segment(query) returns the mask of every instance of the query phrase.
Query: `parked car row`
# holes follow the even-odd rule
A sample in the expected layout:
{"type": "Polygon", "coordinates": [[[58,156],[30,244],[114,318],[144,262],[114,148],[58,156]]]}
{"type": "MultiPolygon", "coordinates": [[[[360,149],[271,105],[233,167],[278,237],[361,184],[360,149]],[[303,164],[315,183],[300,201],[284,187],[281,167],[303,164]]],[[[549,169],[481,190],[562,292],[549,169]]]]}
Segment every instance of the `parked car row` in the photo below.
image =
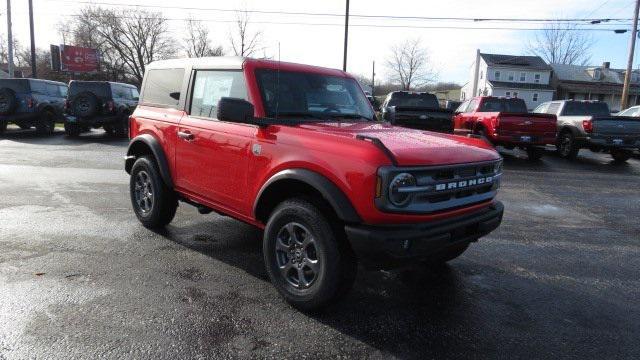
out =
{"type": "Polygon", "coordinates": [[[64,123],[65,132],[69,136],[75,137],[90,129],[103,127],[107,133],[124,137],[128,136],[128,118],[137,105],[139,96],[137,88],[133,85],[113,82],[93,81],[71,81],[68,85],[60,82],[37,79],[0,79],[0,134],[4,133],[9,123],[13,123],[23,129],[35,128],[39,134],[52,134],[57,122],[64,123]]]}
{"type": "Polygon", "coordinates": [[[628,109],[613,116],[606,103],[597,101],[560,100],[543,103],[532,112],[528,111],[524,100],[517,98],[507,98],[480,96],[462,102],[454,112],[446,108],[441,108],[435,95],[425,92],[396,91],[389,93],[381,107],[381,119],[395,125],[415,129],[471,136],[478,136],[494,146],[501,146],[508,149],[520,148],[526,151],[530,160],[537,160],[543,157],[545,145],[555,145],[559,154],[563,157],[573,160],[581,148],[587,148],[595,152],[608,151],[616,162],[624,162],[632,156],[633,151],[640,148],[640,106],[628,109]]]}

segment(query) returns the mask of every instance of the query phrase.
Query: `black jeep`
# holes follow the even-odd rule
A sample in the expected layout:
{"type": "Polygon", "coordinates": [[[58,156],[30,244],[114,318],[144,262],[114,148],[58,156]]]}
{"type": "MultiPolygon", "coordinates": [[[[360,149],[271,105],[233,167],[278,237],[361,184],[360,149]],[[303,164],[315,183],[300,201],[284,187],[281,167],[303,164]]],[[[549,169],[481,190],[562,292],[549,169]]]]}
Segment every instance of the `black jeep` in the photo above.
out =
{"type": "Polygon", "coordinates": [[[87,131],[91,128],[98,128],[103,127],[108,134],[124,137],[128,137],[128,118],[138,104],[139,94],[137,88],[133,85],[123,83],[96,81],[70,81],[66,107],[67,113],[65,124],[65,131],[68,136],[77,136],[83,131],[87,131]]]}
{"type": "Polygon", "coordinates": [[[45,80],[20,78],[13,78],[9,79],[0,79],[0,134],[4,133],[8,124],[13,123],[23,129],[28,129],[34,126],[40,134],[52,134],[54,130],[56,121],[62,121],[64,117],[63,109],[67,92],[67,85],[63,83],[45,80]]]}

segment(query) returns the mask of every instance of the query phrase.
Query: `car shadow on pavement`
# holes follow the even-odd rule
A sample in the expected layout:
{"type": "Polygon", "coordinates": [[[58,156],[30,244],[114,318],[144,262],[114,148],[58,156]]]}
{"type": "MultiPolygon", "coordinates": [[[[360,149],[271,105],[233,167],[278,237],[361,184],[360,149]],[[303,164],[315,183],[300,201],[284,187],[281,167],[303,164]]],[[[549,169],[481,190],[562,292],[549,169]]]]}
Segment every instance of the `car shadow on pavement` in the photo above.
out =
{"type": "MultiPolygon", "coordinates": [[[[359,267],[357,279],[350,293],[337,304],[320,313],[306,315],[310,318],[320,322],[386,353],[402,355],[403,351],[399,348],[398,342],[392,343],[385,341],[384,337],[401,338],[404,345],[410,353],[421,353],[423,338],[407,340],[404,335],[407,330],[420,332],[422,327],[430,332],[435,324],[453,322],[462,314],[470,313],[473,309],[466,309],[468,302],[461,301],[466,292],[460,282],[461,272],[454,266],[446,265],[433,268],[415,267],[391,271],[368,271],[359,267]],[[381,329],[380,321],[386,323],[381,329]],[[417,341],[413,345],[406,341],[417,341]]],[[[157,234],[179,245],[198,252],[237,268],[262,281],[269,282],[262,255],[262,231],[252,226],[227,218],[219,217],[211,222],[195,222],[185,225],[171,225],[157,234]]],[[[283,300],[279,306],[287,307],[283,300]]]]}

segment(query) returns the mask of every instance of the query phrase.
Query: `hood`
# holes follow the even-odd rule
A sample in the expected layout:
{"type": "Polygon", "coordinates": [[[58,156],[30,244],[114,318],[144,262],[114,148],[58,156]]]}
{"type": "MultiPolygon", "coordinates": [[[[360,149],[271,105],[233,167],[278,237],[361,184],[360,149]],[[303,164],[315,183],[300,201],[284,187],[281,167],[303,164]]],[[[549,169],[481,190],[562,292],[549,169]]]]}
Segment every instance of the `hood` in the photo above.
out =
{"type": "Polygon", "coordinates": [[[494,160],[500,157],[493,147],[478,139],[426,131],[403,128],[383,123],[373,123],[359,122],[357,123],[323,123],[301,124],[299,128],[332,135],[356,139],[358,135],[379,139],[395,158],[399,166],[418,166],[452,164],[476,162],[494,160]]]}

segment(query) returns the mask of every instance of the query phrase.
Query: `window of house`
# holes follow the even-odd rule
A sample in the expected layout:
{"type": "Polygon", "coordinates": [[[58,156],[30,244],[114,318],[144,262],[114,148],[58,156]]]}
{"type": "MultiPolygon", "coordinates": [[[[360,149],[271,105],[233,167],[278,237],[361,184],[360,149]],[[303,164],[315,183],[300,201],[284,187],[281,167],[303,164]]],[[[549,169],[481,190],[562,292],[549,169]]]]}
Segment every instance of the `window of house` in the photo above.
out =
{"type": "Polygon", "coordinates": [[[539,83],[541,78],[541,75],[539,74],[535,74],[534,77],[534,81],[535,83],[539,83]]]}
{"type": "Polygon", "coordinates": [[[511,95],[511,92],[510,91],[506,91],[505,95],[508,99],[511,95]]]}
{"type": "Polygon", "coordinates": [[[245,84],[243,75],[241,71],[221,71],[197,70],[193,87],[193,94],[190,115],[199,117],[216,118],[218,101],[223,97],[241,98],[246,99],[247,97],[245,84]]]}
{"type": "Polygon", "coordinates": [[[538,97],[539,97],[538,93],[533,93],[532,100],[533,102],[537,102],[538,101],[538,97]]]}
{"type": "Polygon", "coordinates": [[[601,70],[599,69],[594,69],[593,74],[593,78],[596,80],[600,80],[601,78],[601,70]]]}
{"type": "Polygon", "coordinates": [[[518,92],[515,92],[514,90],[513,94],[513,98],[517,98],[518,96],[518,92]]]}
{"type": "Polygon", "coordinates": [[[520,82],[525,82],[526,80],[526,74],[525,72],[521,72],[520,75],[520,79],[519,77],[520,82]]]}
{"type": "Polygon", "coordinates": [[[513,72],[509,72],[508,75],[508,80],[510,81],[514,81],[515,77],[515,73],[513,72]]]}
{"type": "Polygon", "coordinates": [[[633,72],[631,75],[631,81],[634,82],[639,82],[640,80],[640,74],[633,72]]]}
{"type": "Polygon", "coordinates": [[[501,71],[495,71],[494,76],[495,80],[500,80],[501,73],[499,72],[501,71]]]}

